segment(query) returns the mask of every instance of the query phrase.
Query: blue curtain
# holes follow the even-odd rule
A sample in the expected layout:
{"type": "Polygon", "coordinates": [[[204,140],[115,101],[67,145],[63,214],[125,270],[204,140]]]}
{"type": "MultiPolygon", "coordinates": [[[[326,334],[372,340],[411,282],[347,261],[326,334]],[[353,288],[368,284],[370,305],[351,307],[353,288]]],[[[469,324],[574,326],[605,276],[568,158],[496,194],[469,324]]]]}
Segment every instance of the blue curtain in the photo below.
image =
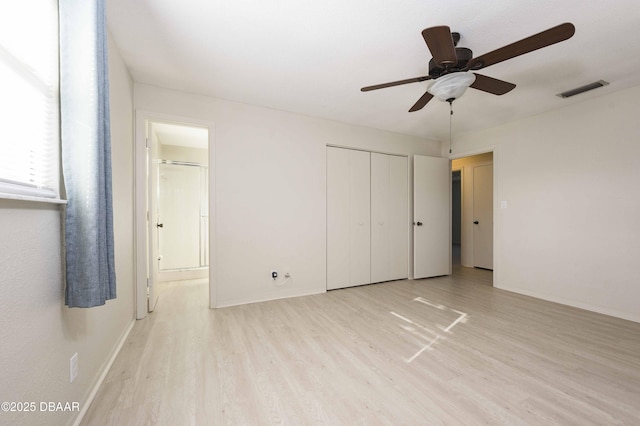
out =
{"type": "Polygon", "coordinates": [[[102,305],[108,300],[116,297],[112,201],[109,94],[107,43],[107,35],[104,0],[59,0],[60,38],[60,85],[62,160],[64,186],[68,203],[65,212],[65,252],[66,274],[65,302],[67,306],[84,308],[102,305]]]}

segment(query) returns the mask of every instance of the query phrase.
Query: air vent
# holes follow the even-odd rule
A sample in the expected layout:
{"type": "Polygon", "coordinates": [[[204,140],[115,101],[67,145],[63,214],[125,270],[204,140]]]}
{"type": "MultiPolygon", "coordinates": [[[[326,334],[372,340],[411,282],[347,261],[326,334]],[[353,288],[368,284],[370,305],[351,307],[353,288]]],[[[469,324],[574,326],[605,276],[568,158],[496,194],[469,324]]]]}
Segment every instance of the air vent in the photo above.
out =
{"type": "Polygon", "coordinates": [[[560,93],[556,95],[562,98],[567,98],[589,91],[601,87],[608,85],[609,83],[603,80],[597,81],[577,88],[560,93]]]}

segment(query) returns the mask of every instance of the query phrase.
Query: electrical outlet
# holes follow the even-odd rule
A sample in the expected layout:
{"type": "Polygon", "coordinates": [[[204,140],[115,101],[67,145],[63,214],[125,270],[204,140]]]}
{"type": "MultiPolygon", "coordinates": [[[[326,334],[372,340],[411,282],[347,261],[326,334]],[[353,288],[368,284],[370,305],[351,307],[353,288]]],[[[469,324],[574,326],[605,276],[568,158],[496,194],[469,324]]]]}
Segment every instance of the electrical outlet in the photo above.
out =
{"type": "Polygon", "coordinates": [[[74,383],[73,382],[76,378],[78,374],[78,355],[76,352],[70,359],[70,383],[74,383]]]}
{"type": "Polygon", "coordinates": [[[275,280],[278,278],[278,272],[276,270],[272,270],[271,273],[271,277],[274,281],[275,280]]]}

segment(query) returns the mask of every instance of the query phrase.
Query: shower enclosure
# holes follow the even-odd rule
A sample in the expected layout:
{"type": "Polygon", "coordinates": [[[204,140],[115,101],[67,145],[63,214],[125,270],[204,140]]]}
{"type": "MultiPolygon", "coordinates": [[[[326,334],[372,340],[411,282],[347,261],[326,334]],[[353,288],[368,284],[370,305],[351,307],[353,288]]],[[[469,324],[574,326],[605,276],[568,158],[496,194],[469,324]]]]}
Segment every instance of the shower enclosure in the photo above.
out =
{"type": "Polygon", "coordinates": [[[209,252],[208,227],[208,170],[207,166],[195,163],[166,160],[159,160],[157,187],[158,225],[159,272],[191,270],[208,267],[209,252]]]}

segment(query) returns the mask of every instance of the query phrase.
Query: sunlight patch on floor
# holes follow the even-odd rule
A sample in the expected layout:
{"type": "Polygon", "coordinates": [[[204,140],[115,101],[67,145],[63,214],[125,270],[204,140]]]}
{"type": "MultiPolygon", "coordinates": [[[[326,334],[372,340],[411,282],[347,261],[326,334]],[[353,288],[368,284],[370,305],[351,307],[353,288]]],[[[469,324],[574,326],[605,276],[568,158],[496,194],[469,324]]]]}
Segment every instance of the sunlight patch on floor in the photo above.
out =
{"type": "Polygon", "coordinates": [[[468,317],[466,313],[453,309],[441,304],[437,304],[432,302],[427,299],[420,297],[416,297],[411,301],[420,303],[429,307],[437,309],[441,311],[452,312],[458,316],[447,326],[436,324],[436,331],[409,318],[392,311],[389,313],[404,322],[400,327],[415,338],[411,339],[422,347],[410,357],[403,360],[409,364],[426,351],[431,350],[434,345],[441,339],[446,339],[446,334],[452,333],[452,330],[456,325],[467,322],[468,317]]]}

